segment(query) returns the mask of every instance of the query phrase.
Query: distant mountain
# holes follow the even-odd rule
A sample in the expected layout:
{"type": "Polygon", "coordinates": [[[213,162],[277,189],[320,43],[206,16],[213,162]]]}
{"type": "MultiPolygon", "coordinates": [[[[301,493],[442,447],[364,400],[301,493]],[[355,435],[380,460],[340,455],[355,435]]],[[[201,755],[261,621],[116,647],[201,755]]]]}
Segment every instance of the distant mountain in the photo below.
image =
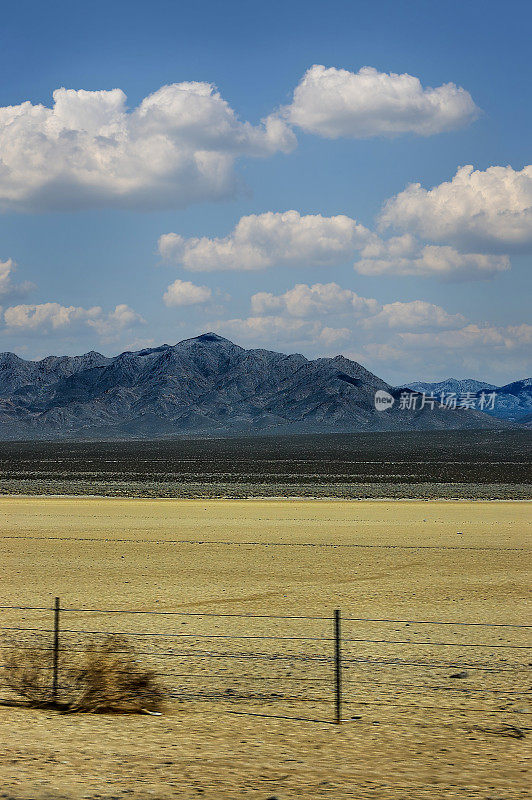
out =
{"type": "Polygon", "coordinates": [[[400,389],[395,389],[357,363],[341,356],[309,360],[298,354],[290,355],[259,349],[246,350],[211,332],[176,344],[123,353],[111,359],[93,352],[77,357],[50,357],[38,362],[27,362],[10,353],[0,354],[0,439],[42,438],[130,438],[184,435],[223,436],[234,434],[345,432],[502,427],[500,423],[477,411],[430,408],[411,410],[401,408],[400,389]],[[389,410],[376,411],[374,399],[376,390],[387,392],[397,401],[389,410]]]}
{"type": "Polygon", "coordinates": [[[459,394],[466,392],[477,392],[483,390],[492,390],[496,388],[494,385],[472,379],[464,379],[460,380],[453,378],[450,378],[436,383],[424,382],[420,381],[407,384],[407,386],[415,391],[428,393],[439,394],[442,392],[449,393],[453,392],[459,394]]]}
{"type": "Polygon", "coordinates": [[[529,424],[532,411],[532,378],[528,378],[501,386],[497,386],[487,383],[470,379],[459,380],[452,378],[436,383],[424,382],[411,382],[407,387],[416,391],[434,395],[438,397],[443,392],[444,394],[455,393],[459,395],[469,392],[473,393],[477,399],[477,405],[482,392],[487,393],[495,392],[495,401],[492,409],[489,405],[484,409],[487,414],[502,419],[523,424],[529,424]]]}
{"type": "Polygon", "coordinates": [[[494,411],[490,413],[500,418],[521,423],[522,422],[528,422],[527,418],[532,414],[532,378],[528,378],[499,387],[497,390],[497,394],[494,411]]]}

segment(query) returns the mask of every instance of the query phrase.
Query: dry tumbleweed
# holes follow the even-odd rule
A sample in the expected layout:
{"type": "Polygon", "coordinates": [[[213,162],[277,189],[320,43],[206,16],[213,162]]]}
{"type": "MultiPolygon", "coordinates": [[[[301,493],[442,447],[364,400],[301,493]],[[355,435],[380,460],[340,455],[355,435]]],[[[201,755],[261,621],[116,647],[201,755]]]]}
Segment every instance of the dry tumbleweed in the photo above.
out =
{"type": "Polygon", "coordinates": [[[70,654],[68,650],[60,651],[58,687],[56,697],[53,692],[51,665],[42,653],[49,648],[13,645],[6,650],[4,660],[4,681],[11,690],[35,706],[44,707],[57,706],[69,712],[94,712],[111,711],[155,713],[160,710],[164,697],[164,691],[154,671],[146,668],[138,661],[134,648],[124,636],[106,635],[100,643],[88,645],[81,654],[70,654]]]}

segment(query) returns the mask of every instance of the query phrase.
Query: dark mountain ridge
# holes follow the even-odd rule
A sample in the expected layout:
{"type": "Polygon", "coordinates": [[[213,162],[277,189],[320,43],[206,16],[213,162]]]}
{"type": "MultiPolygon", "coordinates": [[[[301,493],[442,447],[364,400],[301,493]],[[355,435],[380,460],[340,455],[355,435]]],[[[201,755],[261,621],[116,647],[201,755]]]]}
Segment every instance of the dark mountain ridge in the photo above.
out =
{"type": "Polygon", "coordinates": [[[497,422],[477,411],[434,409],[404,410],[397,401],[388,411],[376,411],[374,399],[376,390],[388,391],[397,400],[401,390],[395,389],[357,363],[342,356],[310,360],[299,354],[288,355],[261,349],[245,349],[214,333],[208,333],[179,343],[123,353],[111,359],[94,352],[74,357],[50,357],[37,362],[25,361],[12,354],[0,354],[0,439],[42,438],[127,438],[189,435],[222,436],[241,434],[305,433],[441,429],[494,427],[497,422]]]}

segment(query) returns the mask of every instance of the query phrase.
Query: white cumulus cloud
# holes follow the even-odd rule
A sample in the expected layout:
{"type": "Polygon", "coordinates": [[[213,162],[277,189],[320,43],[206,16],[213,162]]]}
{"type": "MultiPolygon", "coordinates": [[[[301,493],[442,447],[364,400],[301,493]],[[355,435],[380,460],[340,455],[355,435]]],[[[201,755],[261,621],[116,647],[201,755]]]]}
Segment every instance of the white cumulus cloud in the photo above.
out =
{"type": "Polygon", "coordinates": [[[412,184],[385,204],[380,217],[382,227],[391,227],[417,234],[430,241],[454,245],[469,251],[495,253],[530,250],[532,246],[532,165],[526,166],[519,172],[510,167],[492,166],[483,171],[474,169],[472,165],[459,168],[453,179],[426,190],[418,183],[412,184]]]}
{"type": "Polygon", "coordinates": [[[375,237],[361,252],[361,259],[354,263],[354,270],[363,275],[377,275],[390,274],[398,276],[416,276],[435,277],[448,280],[480,279],[493,277],[497,273],[510,269],[510,261],[506,255],[491,255],[480,253],[462,253],[448,245],[422,245],[410,233],[384,240],[375,237]]]}
{"type": "Polygon", "coordinates": [[[258,314],[276,312],[283,312],[292,317],[308,317],[320,314],[329,314],[333,315],[348,314],[352,316],[374,314],[378,312],[381,307],[376,300],[359,296],[354,291],[340,287],[337,283],[332,282],[325,284],[317,283],[310,286],[306,284],[298,284],[281,295],[263,292],[256,293],[251,298],[251,307],[253,312],[258,314]]]}
{"type": "Polygon", "coordinates": [[[299,284],[280,295],[264,292],[255,293],[251,298],[252,324],[258,328],[262,325],[280,324],[279,320],[284,319],[288,328],[292,323],[293,318],[310,319],[316,324],[322,324],[325,318],[336,317],[345,327],[341,331],[349,330],[352,336],[358,330],[368,330],[391,329],[405,331],[437,330],[461,328],[467,324],[467,319],[462,314],[450,314],[440,306],[429,302],[420,300],[382,304],[375,299],[362,297],[349,289],[344,289],[335,283],[311,285],[299,284]]]}
{"type": "Polygon", "coordinates": [[[192,271],[237,270],[248,271],[283,265],[290,266],[332,266],[353,257],[356,250],[363,246],[371,236],[370,232],[354,220],[344,215],[325,217],[321,215],[301,215],[295,210],[283,212],[270,212],[242,217],[229,235],[222,238],[185,238],[175,233],[161,235],[158,243],[159,251],[164,260],[177,264],[192,271]]]}
{"type": "Polygon", "coordinates": [[[64,306],[56,302],[49,302],[40,304],[22,304],[9,307],[4,311],[4,321],[7,328],[21,332],[37,332],[41,334],[69,329],[81,325],[85,325],[95,329],[102,338],[111,338],[118,333],[138,323],[144,323],[143,317],[124,304],[118,304],[112,312],[104,313],[101,307],[95,306],[88,308],[72,306],[64,306]]]}
{"type": "Polygon", "coordinates": [[[376,136],[390,136],[410,132],[426,136],[462,127],[478,117],[479,110],[468,92],[452,83],[447,83],[436,88],[424,88],[418,78],[407,74],[383,73],[372,67],[364,67],[356,73],[343,69],[314,64],[305,74],[295,90],[292,103],[283,109],[284,116],[290,122],[308,132],[333,139],[338,137],[361,138],[376,136]]]}
{"type": "Polygon", "coordinates": [[[210,288],[206,286],[198,286],[189,281],[185,281],[178,279],[169,285],[163,296],[164,303],[168,306],[188,306],[208,302],[212,299],[212,292],[210,288]]]}
{"type": "Polygon", "coordinates": [[[119,89],[91,91],[60,88],[54,91],[52,108],[28,102],[0,108],[0,210],[71,209],[104,206],[138,208],[157,208],[183,206],[193,202],[217,199],[231,195],[235,189],[234,161],[239,156],[258,157],[288,151],[295,146],[295,137],[288,125],[275,113],[256,126],[241,121],[212,84],[201,82],[183,82],[162,87],[144,99],[137,108],[128,111],[125,94],[119,89]]]}
{"type": "Polygon", "coordinates": [[[466,318],[460,314],[450,314],[440,306],[425,301],[418,300],[407,302],[395,302],[383,305],[379,312],[361,323],[367,328],[381,326],[402,331],[455,329],[460,328],[467,324],[466,318]]]}
{"type": "Polygon", "coordinates": [[[95,329],[100,336],[104,338],[112,338],[121,332],[138,324],[146,324],[143,317],[125,304],[118,304],[113,311],[107,314],[103,314],[99,308],[99,313],[87,319],[87,324],[95,329]]]}
{"type": "Polygon", "coordinates": [[[101,308],[96,306],[88,309],[72,306],[64,306],[55,302],[49,302],[40,304],[21,304],[7,308],[4,313],[4,321],[8,327],[23,330],[31,330],[58,329],[67,327],[78,321],[87,322],[101,314],[101,308]]]}
{"type": "Polygon", "coordinates": [[[186,238],[176,233],[163,234],[158,241],[159,253],[165,261],[195,272],[220,270],[257,271],[276,266],[336,266],[355,258],[354,269],[361,274],[370,275],[392,274],[398,276],[431,276],[447,280],[484,279],[511,268],[508,256],[478,252],[462,252],[449,245],[423,244],[410,233],[384,239],[346,215],[328,217],[320,215],[301,215],[297,210],[283,212],[270,212],[242,217],[230,234],[224,237],[202,237],[186,238]]]}

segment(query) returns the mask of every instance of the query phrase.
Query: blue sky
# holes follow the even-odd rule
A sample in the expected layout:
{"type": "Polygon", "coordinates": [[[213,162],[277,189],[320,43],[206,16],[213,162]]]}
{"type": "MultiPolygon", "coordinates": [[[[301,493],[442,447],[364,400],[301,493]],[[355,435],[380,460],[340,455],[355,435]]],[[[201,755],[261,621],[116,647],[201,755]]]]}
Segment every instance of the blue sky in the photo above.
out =
{"type": "Polygon", "coordinates": [[[176,341],[212,329],[245,346],[303,352],[307,357],[345,353],[392,383],[418,378],[477,377],[502,384],[530,373],[529,267],[532,244],[530,145],[531,126],[529,35],[531,15],[528,3],[455,2],[300,2],[179,4],[156,2],[96,2],[89,4],[20,2],[3,13],[0,100],[0,348],[31,358],[96,349],[107,353],[176,341]]]}

